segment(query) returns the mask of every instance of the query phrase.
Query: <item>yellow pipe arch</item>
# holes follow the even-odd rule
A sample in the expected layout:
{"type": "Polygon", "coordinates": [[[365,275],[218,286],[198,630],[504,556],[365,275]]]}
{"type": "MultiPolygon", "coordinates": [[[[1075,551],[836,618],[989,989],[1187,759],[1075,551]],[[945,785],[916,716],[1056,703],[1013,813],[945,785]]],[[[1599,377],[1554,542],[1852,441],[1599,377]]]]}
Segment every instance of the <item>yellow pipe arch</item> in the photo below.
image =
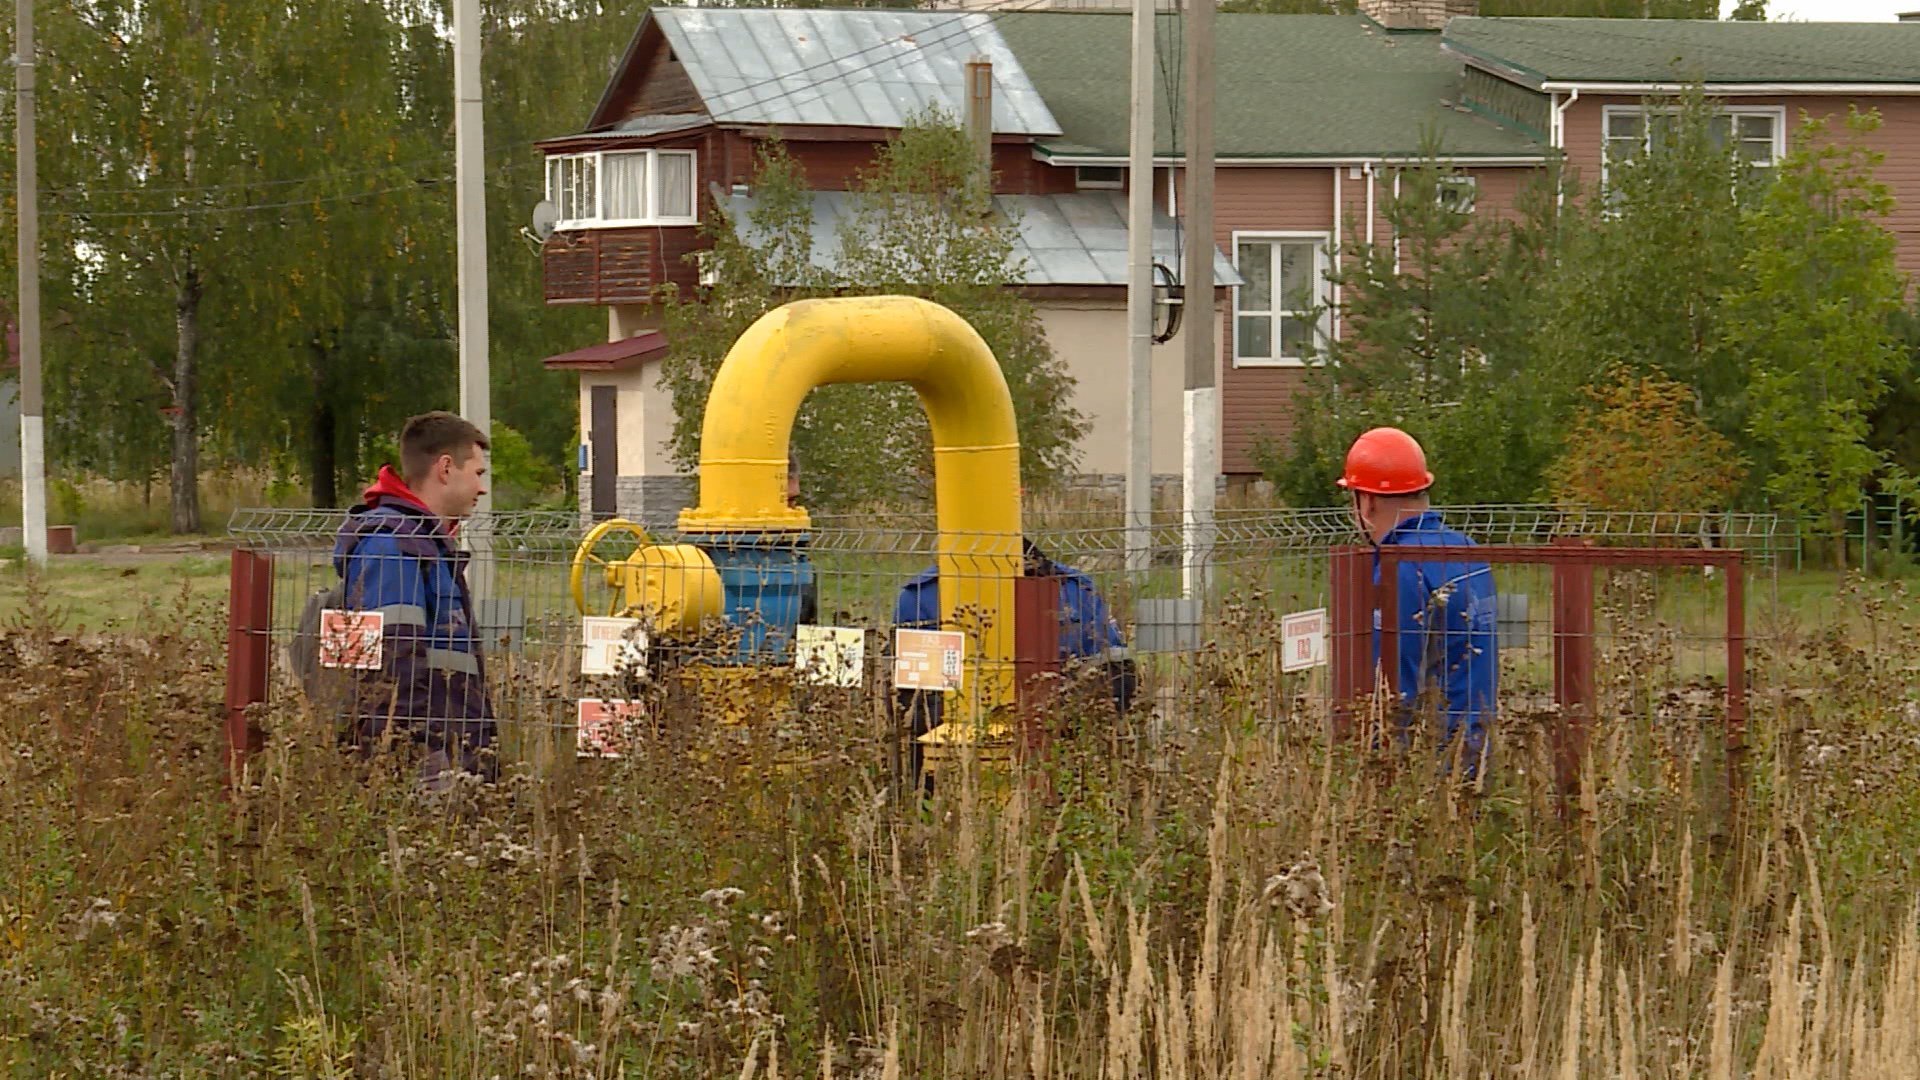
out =
{"type": "Polygon", "coordinates": [[[929,420],[935,456],[935,487],[942,626],[969,631],[969,653],[978,648],[977,684],[961,688],[983,714],[1012,703],[1014,695],[1014,580],[1021,572],[1020,548],[1022,531],[1018,433],[1012,400],[999,363],[975,329],[942,305],[911,297],[881,296],[801,300],[782,306],[759,319],[730,348],[710,389],[702,426],[698,506],[681,512],[680,528],[687,533],[807,530],[811,524],[805,509],[786,505],[786,469],[793,422],[807,393],[826,384],[898,381],[913,387],[929,420]]]}

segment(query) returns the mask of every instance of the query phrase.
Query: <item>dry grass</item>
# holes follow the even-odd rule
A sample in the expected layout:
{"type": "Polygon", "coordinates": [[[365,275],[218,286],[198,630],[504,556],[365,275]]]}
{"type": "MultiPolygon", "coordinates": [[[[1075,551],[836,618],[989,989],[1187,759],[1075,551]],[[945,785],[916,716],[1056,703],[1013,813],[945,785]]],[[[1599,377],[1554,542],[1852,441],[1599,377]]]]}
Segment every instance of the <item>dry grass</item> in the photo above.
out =
{"type": "MultiPolygon", "coordinates": [[[[791,1077],[1077,1080],[1335,1077],[1909,1078],[1920,1075],[1920,937],[1912,854],[1920,837],[1920,725],[1911,713],[1904,640],[1868,652],[1840,633],[1779,640],[1756,666],[1761,686],[1737,817],[1730,809],[1715,712],[1676,692],[1597,739],[1588,796],[1564,805],[1550,789],[1541,717],[1506,717],[1492,781],[1479,793],[1445,782],[1426,756],[1326,746],[1318,712],[1275,696],[1259,623],[1222,633],[1232,643],[1187,672],[1190,707],[1149,740],[1085,716],[1041,771],[949,775],[931,806],[901,805],[872,715],[826,697],[753,729],[719,729],[675,714],[628,761],[575,763],[560,730],[516,731],[522,755],[504,784],[425,804],[385,766],[343,759],[316,721],[285,701],[263,716],[270,742],[231,801],[220,799],[219,658],[205,611],[149,633],[88,643],[24,629],[0,637],[0,1062],[16,1076],[791,1077]]],[[[1645,683],[1604,677],[1645,658],[1626,647],[1603,659],[1603,686],[1645,683]]]]}

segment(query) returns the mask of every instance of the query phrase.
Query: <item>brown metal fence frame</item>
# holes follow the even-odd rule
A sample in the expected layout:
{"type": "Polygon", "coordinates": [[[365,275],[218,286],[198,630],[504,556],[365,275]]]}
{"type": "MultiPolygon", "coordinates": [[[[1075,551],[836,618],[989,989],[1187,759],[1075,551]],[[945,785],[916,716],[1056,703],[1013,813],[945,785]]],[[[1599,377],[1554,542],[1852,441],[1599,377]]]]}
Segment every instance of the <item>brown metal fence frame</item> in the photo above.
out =
{"type": "MultiPolygon", "coordinates": [[[[1371,547],[1354,546],[1350,514],[1337,509],[1222,512],[1207,563],[1210,587],[1204,602],[1179,600],[1180,531],[1176,522],[1155,526],[1154,571],[1140,579],[1122,569],[1124,531],[1110,514],[1035,514],[1027,534],[1090,575],[1125,627],[1136,654],[1194,653],[1213,637],[1218,619],[1238,599],[1252,594],[1266,604],[1332,608],[1332,684],[1336,701],[1352,699],[1356,688],[1371,687],[1370,653],[1341,638],[1371,620],[1371,547]],[[1148,622],[1168,617],[1201,620],[1189,626],[1148,622]],[[1192,612],[1169,616],[1167,605],[1193,604],[1192,612]]],[[[1484,546],[1467,549],[1474,559],[1552,566],[1555,696],[1565,708],[1593,700],[1593,571],[1600,567],[1708,566],[1773,570],[1786,538],[1771,515],[1603,514],[1549,506],[1439,507],[1450,525],[1484,546]]],[[[261,741],[248,716],[277,686],[278,648],[307,593],[331,579],[330,551],[344,512],[255,510],[238,512],[229,528],[238,545],[232,557],[228,635],[229,663],[225,722],[235,776],[261,741]]],[[[852,612],[853,624],[883,627],[898,574],[932,562],[934,536],[924,515],[904,515],[816,521],[812,542],[825,622],[843,619],[829,592],[836,583],[849,584],[870,610],[878,594],[881,611],[852,612]]],[[[521,513],[470,521],[465,531],[500,561],[502,597],[517,596],[529,611],[524,629],[529,646],[564,646],[565,634],[532,614],[563,580],[565,562],[591,522],[575,514],[521,513]]],[[[1024,715],[1020,741],[1028,752],[1043,745],[1047,734],[1033,718],[1059,675],[1059,626],[1044,613],[1059,606],[1057,590],[1016,586],[1016,666],[1024,715]]],[[[1744,670],[1735,670],[1728,722],[1737,743],[1745,712],[1744,670]]],[[[518,723],[569,726],[572,717],[549,700],[518,723]]],[[[1388,549],[1386,559],[1446,558],[1451,548],[1388,549]]],[[[1744,608],[1737,599],[1729,621],[1729,640],[1744,644],[1744,608]]],[[[1562,770],[1578,770],[1577,737],[1561,755],[1562,770]]],[[[680,539],[656,530],[657,542],[680,539]]]]}
{"type": "MultiPolygon", "coordinates": [[[[1398,611],[1398,565],[1403,562],[1476,562],[1544,566],[1552,569],[1553,694],[1560,721],[1553,744],[1556,779],[1563,794],[1576,791],[1594,717],[1595,695],[1594,620],[1594,572],[1603,569],[1662,569],[1712,567],[1725,572],[1726,713],[1724,734],[1730,796],[1737,801],[1748,711],[1745,654],[1747,641],[1745,587],[1748,553],[1735,548],[1600,547],[1580,538],[1566,537],[1545,545],[1337,547],[1331,554],[1331,656],[1335,738],[1351,738],[1355,703],[1376,692],[1373,640],[1374,612],[1398,611]],[[1380,583],[1373,583],[1373,561],[1377,552],[1381,566],[1380,583]]],[[[1397,671],[1399,634],[1391,619],[1382,619],[1377,671],[1397,671]]]]}

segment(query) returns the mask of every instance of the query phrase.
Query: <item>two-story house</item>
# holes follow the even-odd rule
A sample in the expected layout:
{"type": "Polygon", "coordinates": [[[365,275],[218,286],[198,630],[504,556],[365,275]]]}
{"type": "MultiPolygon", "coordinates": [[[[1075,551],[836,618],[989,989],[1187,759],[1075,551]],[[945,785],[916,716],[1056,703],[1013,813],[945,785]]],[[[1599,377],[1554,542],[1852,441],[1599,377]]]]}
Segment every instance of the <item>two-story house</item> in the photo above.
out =
{"type": "MultiPolygon", "coordinates": [[[[653,362],[673,347],[660,330],[659,288],[669,281],[685,294],[698,287],[699,218],[715,213],[744,230],[754,203],[752,168],[764,140],[779,137],[811,187],[815,259],[831,267],[856,176],[911,117],[935,108],[958,118],[965,109],[967,64],[983,58],[990,72],[995,208],[1018,229],[1014,255],[1050,341],[1077,380],[1076,406],[1094,422],[1080,449],[1083,468],[1118,482],[1125,468],[1125,286],[1127,271],[1126,184],[1109,169],[1057,168],[1035,151],[1038,140],[1059,138],[1063,130],[990,15],[943,12],[656,8],[645,18],[582,134],[546,142],[548,193],[561,218],[543,248],[548,302],[597,304],[609,309],[609,341],[547,359],[548,367],[579,372],[588,508],[654,522],[666,521],[693,496],[691,479],[677,474],[663,442],[673,423],[671,399],[653,362]]],[[[1181,454],[1181,343],[1177,335],[1157,351],[1154,382],[1156,473],[1177,477],[1181,454]]],[[[1156,222],[1156,256],[1170,263],[1180,248],[1171,218],[1162,213],[1156,222]]],[[[1225,254],[1216,253],[1215,279],[1227,285],[1238,280],[1225,254]]]]}
{"type": "MultiPolygon", "coordinates": [[[[548,302],[606,305],[610,340],[547,360],[581,375],[581,431],[590,448],[584,485],[591,511],[665,520],[692,495],[663,449],[672,407],[651,363],[670,349],[653,304],[660,282],[695,288],[699,216],[714,211],[744,222],[757,143],[778,132],[814,190],[817,257],[828,258],[851,179],[908,117],[931,106],[962,114],[968,60],[990,62],[997,203],[1019,226],[1027,285],[1053,346],[1078,380],[1075,403],[1093,425],[1079,450],[1089,481],[1112,485],[1126,468],[1125,283],[1129,18],[1124,13],[1039,11],[939,12],[655,8],[644,20],[582,133],[543,143],[559,226],[544,248],[548,302]]],[[[1920,267],[1920,26],[1783,25],[1458,17],[1470,0],[1364,0],[1359,16],[1221,15],[1216,52],[1216,263],[1222,468],[1229,482],[1252,478],[1259,438],[1285,439],[1315,342],[1340,333],[1338,289],[1326,279],[1333,258],[1359,241],[1390,242],[1379,206],[1430,135],[1465,176],[1447,194],[1491,213],[1510,205],[1529,177],[1556,155],[1594,180],[1603,176],[1607,148],[1657,136],[1660,97],[1698,81],[1727,106],[1727,132],[1755,162],[1779,157],[1795,116],[1844,113],[1851,103],[1880,109],[1904,267],[1920,267]]],[[[1174,266],[1182,171],[1181,46],[1176,19],[1162,16],[1156,100],[1156,257],[1174,266]]],[[[1153,444],[1155,477],[1177,481],[1181,451],[1181,344],[1177,338],[1155,351],[1153,444]]]]}

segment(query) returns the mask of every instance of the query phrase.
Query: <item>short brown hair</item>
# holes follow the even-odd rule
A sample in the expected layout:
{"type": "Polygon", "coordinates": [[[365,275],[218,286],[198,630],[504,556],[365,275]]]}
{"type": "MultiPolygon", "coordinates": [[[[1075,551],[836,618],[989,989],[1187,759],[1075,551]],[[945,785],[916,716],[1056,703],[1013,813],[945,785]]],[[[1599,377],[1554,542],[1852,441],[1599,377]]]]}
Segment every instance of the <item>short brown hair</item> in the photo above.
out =
{"type": "Polygon", "coordinates": [[[422,480],[440,456],[450,454],[456,462],[465,462],[475,448],[485,452],[490,449],[489,439],[478,427],[461,417],[445,411],[433,411],[409,419],[402,428],[400,439],[400,452],[403,477],[411,484],[422,480]]]}

